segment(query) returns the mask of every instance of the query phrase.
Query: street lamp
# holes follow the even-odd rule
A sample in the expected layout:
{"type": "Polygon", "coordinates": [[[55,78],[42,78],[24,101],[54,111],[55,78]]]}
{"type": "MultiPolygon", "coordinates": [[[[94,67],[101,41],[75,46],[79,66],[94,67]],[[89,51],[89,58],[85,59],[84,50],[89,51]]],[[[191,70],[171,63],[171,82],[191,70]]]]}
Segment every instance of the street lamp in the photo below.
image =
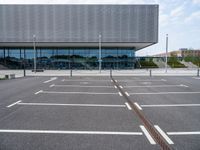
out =
{"type": "Polygon", "coordinates": [[[99,63],[99,71],[101,74],[101,70],[102,66],[101,67],[102,63],[101,54],[102,53],[101,50],[101,34],[99,34],[99,61],[98,59],[99,63]]]}
{"type": "Polygon", "coordinates": [[[36,35],[34,33],[33,37],[33,41],[34,55],[34,71],[36,74],[36,35]]]}
{"type": "Polygon", "coordinates": [[[166,56],[165,61],[165,73],[167,73],[167,69],[168,55],[168,34],[166,34],[166,53],[165,58],[166,56]]]}

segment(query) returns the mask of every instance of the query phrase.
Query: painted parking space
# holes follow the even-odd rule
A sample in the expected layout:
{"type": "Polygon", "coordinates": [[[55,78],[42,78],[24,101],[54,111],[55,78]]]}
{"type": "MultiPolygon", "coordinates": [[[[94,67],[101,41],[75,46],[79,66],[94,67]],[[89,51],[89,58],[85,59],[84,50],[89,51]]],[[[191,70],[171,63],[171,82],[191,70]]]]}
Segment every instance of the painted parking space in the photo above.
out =
{"type": "Polygon", "coordinates": [[[197,82],[193,83],[192,79],[189,77],[184,78],[184,77],[179,78],[175,77],[168,77],[166,82],[160,82],[155,84],[155,82],[149,81],[147,85],[142,85],[142,82],[135,82],[135,81],[124,84],[121,81],[120,86],[122,86],[125,93],[128,93],[129,97],[134,104],[137,105],[137,108],[142,111],[145,115],[154,125],[158,125],[161,129],[170,139],[174,143],[173,146],[176,149],[198,149],[199,145],[198,141],[200,140],[200,130],[199,125],[200,121],[198,116],[200,115],[200,103],[199,99],[200,93],[198,90],[200,86],[197,82]],[[188,141],[188,146],[185,145],[188,141]],[[184,140],[186,143],[182,143],[184,140]]]}
{"type": "Polygon", "coordinates": [[[34,98],[30,99],[23,99],[24,102],[36,102],[53,103],[66,103],[71,104],[69,103],[82,104],[123,104],[125,103],[124,99],[117,94],[108,95],[100,94],[95,94],[97,95],[91,94],[61,94],[55,93],[53,94],[39,94],[34,96],[34,98]],[[50,97],[52,98],[49,98],[50,97]]]}
{"type": "MultiPolygon", "coordinates": [[[[27,139],[36,141],[39,139],[45,143],[49,143],[47,147],[51,148],[53,146],[50,141],[58,142],[57,140],[61,141],[64,139],[68,139],[66,143],[60,144],[62,148],[68,145],[72,148],[78,147],[70,144],[74,141],[72,140],[80,141],[79,143],[83,145],[80,140],[82,138],[87,139],[90,144],[86,146],[88,150],[95,147],[97,141],[105,146],[105,149],[109,149],[109,147],[116,147],[116,149],[132,149],[138,147],[135,149],[159,149],[159,144],[152,144],[149,139],[150,134],[148,132],[144,134],[140,127],[141,123],[139,119],[129,108],[122,96],[120,96],[118,91],[109,78],[105,79],[96,81],[95,78],[80,79],[76,78],[71,79],[72,81],[62,81],[62,77],[58,77],[53,80],[47,77],[40,83],[44,86],[38,86],[38,90],[31,90],[32,94],[30,97],[24,97],[14,100],[6,106],[10,113],[1,119],[0,128],[0,138],[1,139],[0,145],[5,147],[5,140],[9,139],[12,134],[12,138],[8,143],[13,140],[14,143],[18,142],[17,146],[19,147],[34,148],[33,144],[26,145],[27,139]],[[110,142],[104,142],[100,139],[105,139],[110,142]],[[17,140],[17,136],[19,138],[24,140],[17,140]],[[123,144],[118,145],[121,140],[123,144]],[[96,139],[91,140],[91,136],[96,139]],[[56,139],[52,139],[52,137],[57,137],[56,139]],[[46,137],[45,140],[42,138],[46,137]],[[73,81],[77,79],[78,81],[73,81]]],[[[6,145],[9,149],[14,145],[6,145]]]]}
{"type": "MultiPolygon", "coordinates": [[[[41,79],[39,86],[33,90],[29,90],[32,94],[28,97],[19,97],[11,102],[4,104],[5,109],[7,110],[8,114],[1,118],[0,131],[2,141],[0,145],[5,144],[5,139],[9,139],[12,134],[15,142],[17,137],[25,140],[19,142],[19,146],[26,145],[23,141],[32,140],[37,140],[35,137],[44,141],[44,143],[49,143],[48,147],[52,147],[52,144],[42,138],[44,137],[55,142],[55,139],[52,139],[52,135],[58,137],[57,140],[62,140],[67,138],[68,142],[60,146],[63,147],[67,144],[74,148],[70,143],[74,142],[70,137],[79,141],[83,137],[90,140],[87,148],[95,147],[95,140],[91,140],[91,136],[99,140],[105,138],[116,147],[117,143],[112,139],[125,141],[123,139],[134,141],[126,144],[129,146],[121,146],[125,149],[135,148],[142,149],[159,149],[159,145],[154,139],[135,113],[130,104],[126,102],[124,96],[113,83],[109,78],[95,79],[95,77],[79,78],[68,78],[58,77],[54,80],[50,81],[51,77],[46,77],[41,79]],[[44,81],[49,81],[45,84],[44,81]],[[142,146],[135,145],[136,143],[142,146]]],[[[199,137],[199,108],[200,106],[199,101],[198,83],[192,84],[185,78],[178,79],[172,78],[143,78],[137,77],[137,79],[131,78],[130,79],[118,77],[116,80],[126,96],[133,100],[135,106],[144,113],[147,118],[153,123],[154,128],[164,139],[167,143],[175,148],[188,147],[181,143],[181,140],[185,141],[188,140],[191,149],[196,149],[199,144],[195,142],[199,137]]],[[[108,142],[106,148],[110,146],[108,142]]]]}
{"type": "Polygon", "coordinates": [[[93,86],[91,85],[96,86],[112,86],[112,83],[110,79],[109,78],[105,80],[104,79],[100,80],[96,80],[91,78],[89,81],[89,79],[85,79],[81,78],[83,79],[62,79],[60,84],[58,85],[76,85],[89,86],[93,86]]]}
{"type": "Polygon", "coordinates": [[[170,104],[198,104],[200,103],[199,98],[199,96],[200,94],[196,93],[192,94],[154,94],[150,95],[146,94],[142,95],[131,95],[131,99],[135,99],[137,100],[139,104],[144,105],[148,105],[167,104],[165,105],[170,104]]]}
{"type": "Polygon", "coordinates": [[[6,129],[37,130],[57,130],[90,131],[111,131],[132,132],[130,131],[136,132],[140,131],[139,127],[140,123],[136,116],[129,112],[126,107],[114,107],[116,108],[110,107],[72,107],[74,106],[68,107],[46,106],[41,105],[36,107],[34,106],[23,106],[16,112],[2,121],[0,127],[0,129],[6,129]]]}
{"type": "Polygon", "coordinates": [[[115,135],[92,135],[84,134],[86,135],[68,134],[33,134],[5,133],[1,133],[0,140],[1,143],[0,148],[3,149],[9,148],[10,149],[20,149],[27,148],[31,150],[48,148],[49,149],[66,149],[64,148],[73,149],[95,149],[102,150],[100,149],[108,150],[112,149],[119,150],[128,150],[133,149],[137,150],[144,149],[157,150],[161,149],[158,146],[154,145],[152,146],[148,144],[143,144],[147,142],[144,140],[144,136],[140,135],[119,135],[121,136],[115,135]]]}
{"type": "Polygon", "coordinates": [[[66,85],[62,86],[58,86],[55,84],[54,86],[47,90],[48,91],[56,91],[60,92],[58,91],[62,92],[60,91],[67,92],[84,92],[99,93],[115,93],[118,91],[113,87],[115,86],[67,86],[69,85],[65,86],[66,85]]]}

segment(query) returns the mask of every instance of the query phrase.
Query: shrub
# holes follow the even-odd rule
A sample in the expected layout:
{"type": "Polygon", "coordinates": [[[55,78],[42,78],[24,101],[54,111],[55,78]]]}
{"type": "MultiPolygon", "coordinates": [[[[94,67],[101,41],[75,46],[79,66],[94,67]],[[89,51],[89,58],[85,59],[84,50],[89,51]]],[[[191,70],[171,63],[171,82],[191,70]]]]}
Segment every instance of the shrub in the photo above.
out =
{"type": "Polygon", "coordinates": [[[186,68],[186,66],[185,65],[180,63],[176,57],[169,57],[168,61],[168,65],[172,68],[186,68]]]}

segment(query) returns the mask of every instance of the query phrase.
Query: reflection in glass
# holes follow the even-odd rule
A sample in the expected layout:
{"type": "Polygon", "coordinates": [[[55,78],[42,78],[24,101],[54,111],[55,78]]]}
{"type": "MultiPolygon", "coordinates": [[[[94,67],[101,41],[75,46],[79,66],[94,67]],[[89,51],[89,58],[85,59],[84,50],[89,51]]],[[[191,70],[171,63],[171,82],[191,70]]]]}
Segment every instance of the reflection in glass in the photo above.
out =
{"type": "MultiPolygon", "coordinates": [[[[69,68],[78,69],[98,69],[99,61],[98,63],[99,55],[99,49],[97,48],[37,48],[36,50],[37,64],[37,68],[46,69],[71,69],[69,68]]],[[[102,69],[111,69],[109,68],[118,69],[131,69],[135,67],[134,62],[135,64],[135,50],[130,48],[103,48],[102,51],[102,69]]],[[[19,48],[2,48],[4,49],[0,49],[0,62],[12,69],[22,68],[23,59],[25,61],[27,70],[28,69],[33,69],[34,50],[30,48],[21,49],[19,48]]]]}

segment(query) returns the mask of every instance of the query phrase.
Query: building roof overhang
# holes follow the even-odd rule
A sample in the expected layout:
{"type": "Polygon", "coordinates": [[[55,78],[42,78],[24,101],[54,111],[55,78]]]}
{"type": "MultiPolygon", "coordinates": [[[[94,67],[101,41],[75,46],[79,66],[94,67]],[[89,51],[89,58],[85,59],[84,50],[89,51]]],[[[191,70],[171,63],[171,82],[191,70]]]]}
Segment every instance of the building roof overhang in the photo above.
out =
{"type": "MultiPolygon", "coordinates": [[[[74,48],[74,47],[81,48],[87,47],[88,48],[97,48],[99,47],[99,43],[98,42],[86,43],[81,43],[77,42],[73,43],[63,42],[36,42],[36,47],[44,47],[49,48],[47,47],[56,48],[74,48]]],[[[102,48],[134,48],[135,50],[139,50],[141,49],[149,46],[155,44],[155,43],[146,42],[130,43],[120,43],[102,42],[101,44],[102,48]]],[[[1,42],[0,45],[0,47],[8,47],[19,48],[23,48],[25,47],[29,48],[33,47],[33,42],[1,42]]]]}

